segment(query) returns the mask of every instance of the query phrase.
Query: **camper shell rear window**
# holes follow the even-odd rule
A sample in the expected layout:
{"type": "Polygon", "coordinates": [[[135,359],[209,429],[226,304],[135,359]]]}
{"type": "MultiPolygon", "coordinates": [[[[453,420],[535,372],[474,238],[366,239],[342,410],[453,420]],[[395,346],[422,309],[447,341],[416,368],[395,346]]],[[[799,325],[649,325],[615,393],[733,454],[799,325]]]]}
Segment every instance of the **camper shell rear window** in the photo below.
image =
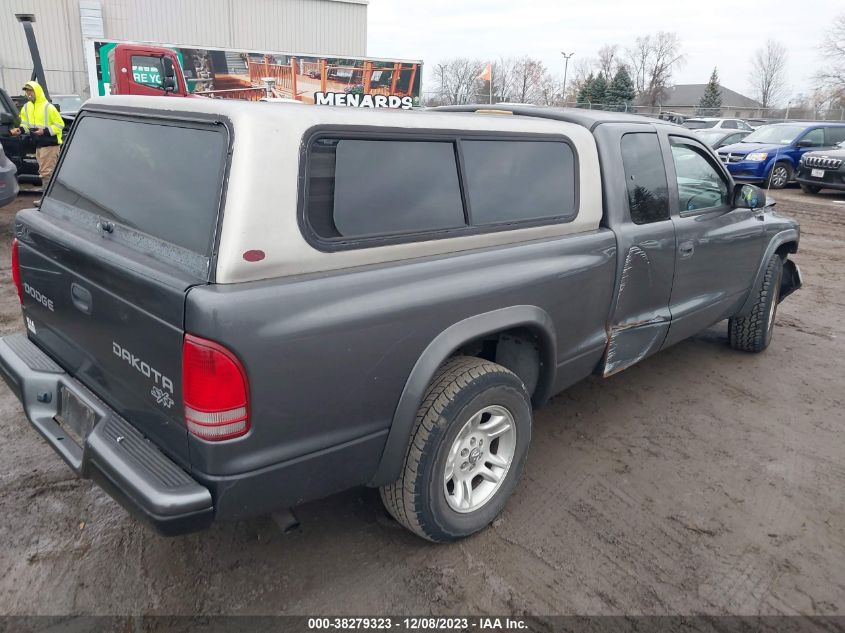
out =
{"type": "Polygon", "coordinates": [[[49,189],[43,210],[62,210],[91,215],[92,227],[109,221],[116,228],[111,233],[135,234],[134,243],[142,244],[146,235],[171,245],[170,251],[183,251],[189,260],[192,253],[204,260],[206,270],[214,248],[228,151],[228,133],[223,125],[164,120],[116,117],[87,114],[78,119],[49,189]]]}

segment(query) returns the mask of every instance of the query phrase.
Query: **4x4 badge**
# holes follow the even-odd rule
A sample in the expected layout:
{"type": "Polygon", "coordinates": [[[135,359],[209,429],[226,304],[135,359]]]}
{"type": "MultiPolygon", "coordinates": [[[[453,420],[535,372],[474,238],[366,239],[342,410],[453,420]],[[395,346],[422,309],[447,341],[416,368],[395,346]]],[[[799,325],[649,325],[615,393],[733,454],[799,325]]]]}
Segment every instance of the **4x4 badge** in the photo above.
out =
{"type": "Polygon", "coordinates": [[[151,393],[152,396],[156,401],[159,405],[169,409],[174,405],[174,401],[167,392],[156,386],[153,386],[151,393]]]}

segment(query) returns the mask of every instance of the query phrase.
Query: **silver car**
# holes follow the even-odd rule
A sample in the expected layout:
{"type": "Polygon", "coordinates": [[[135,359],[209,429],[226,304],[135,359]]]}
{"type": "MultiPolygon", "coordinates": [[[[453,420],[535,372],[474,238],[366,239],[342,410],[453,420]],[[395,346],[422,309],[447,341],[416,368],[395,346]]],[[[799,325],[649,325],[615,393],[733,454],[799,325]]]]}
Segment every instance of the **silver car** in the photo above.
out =
{"type": "Polygon", "coordinates": [[[16,177],[16,167],[6,156],[2,146],[0,146],[0,207],[7,205],[14,201],[18,193],[18,185],[16,177]]]}

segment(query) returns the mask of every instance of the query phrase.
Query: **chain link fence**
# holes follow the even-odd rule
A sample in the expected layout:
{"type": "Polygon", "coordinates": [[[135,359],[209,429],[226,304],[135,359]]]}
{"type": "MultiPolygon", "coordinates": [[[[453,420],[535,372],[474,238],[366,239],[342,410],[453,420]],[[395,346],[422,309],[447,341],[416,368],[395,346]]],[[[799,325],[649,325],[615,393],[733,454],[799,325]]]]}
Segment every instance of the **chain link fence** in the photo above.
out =
{"type": "MultiPolygon", "coordinates": [[[[824,106],[816,106],[801,104],[778,108],[768,108],[725,105],[719,108],[700,109],[697,105],[664,105],[659,103],[655,105],[613,104],[556,100],[549,100],[544,103],[536,103],[532,105],[590,109],[644,115],[674,122],[681,123],[688,118],[697,117],[736,118],[744,119],[756,125],[786,121],[845,121],[845,103],[834,107],[824,106]]],[[[428,106],[447,105],[449,100],[444,100],[440,94],[431,93],[424,96],[423,102],[428,106]]],[[[475,102],[481,104],[488,103],[489,96],[479,94],[475,102]]],[[[505,103],[493,95],[492,104],[505,103]]]]}

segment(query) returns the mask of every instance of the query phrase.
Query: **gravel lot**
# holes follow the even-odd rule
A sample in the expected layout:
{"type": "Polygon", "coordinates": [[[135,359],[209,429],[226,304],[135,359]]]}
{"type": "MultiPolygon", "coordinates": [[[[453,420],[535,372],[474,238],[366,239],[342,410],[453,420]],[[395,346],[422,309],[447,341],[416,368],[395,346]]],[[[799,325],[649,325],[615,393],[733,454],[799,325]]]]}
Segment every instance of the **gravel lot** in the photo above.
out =
{"type": "MultiPolygon", "coordinates": [[[[723,323],[610,379],[588,379],[557,397],[535,417],[535,434],[524,477],[506,510],[491,529],[453,546],[434,546],[415,538],[386,517],[374,490],[355,490],[298,508],[302,528],[285,536],[269,518],[216,526],[204,533],[166,540],[141,526],[90,482],[77,480],[27,423],[14,396],[0,385],[0,614],[469,614],[845,614],[845,361],[845,195],[808,196],[792,188],[777,194],[779,209],[801,219],[803,236],[798,256],[806,287],[782,303],[772,346],[761,356],[730,351],[723,323]]],[[[33,199],[24,195],[16,205],[0,210],[0,263],[0,333],[21,330],[20,312],[8,267],[14,213],[33,199]]]]}

